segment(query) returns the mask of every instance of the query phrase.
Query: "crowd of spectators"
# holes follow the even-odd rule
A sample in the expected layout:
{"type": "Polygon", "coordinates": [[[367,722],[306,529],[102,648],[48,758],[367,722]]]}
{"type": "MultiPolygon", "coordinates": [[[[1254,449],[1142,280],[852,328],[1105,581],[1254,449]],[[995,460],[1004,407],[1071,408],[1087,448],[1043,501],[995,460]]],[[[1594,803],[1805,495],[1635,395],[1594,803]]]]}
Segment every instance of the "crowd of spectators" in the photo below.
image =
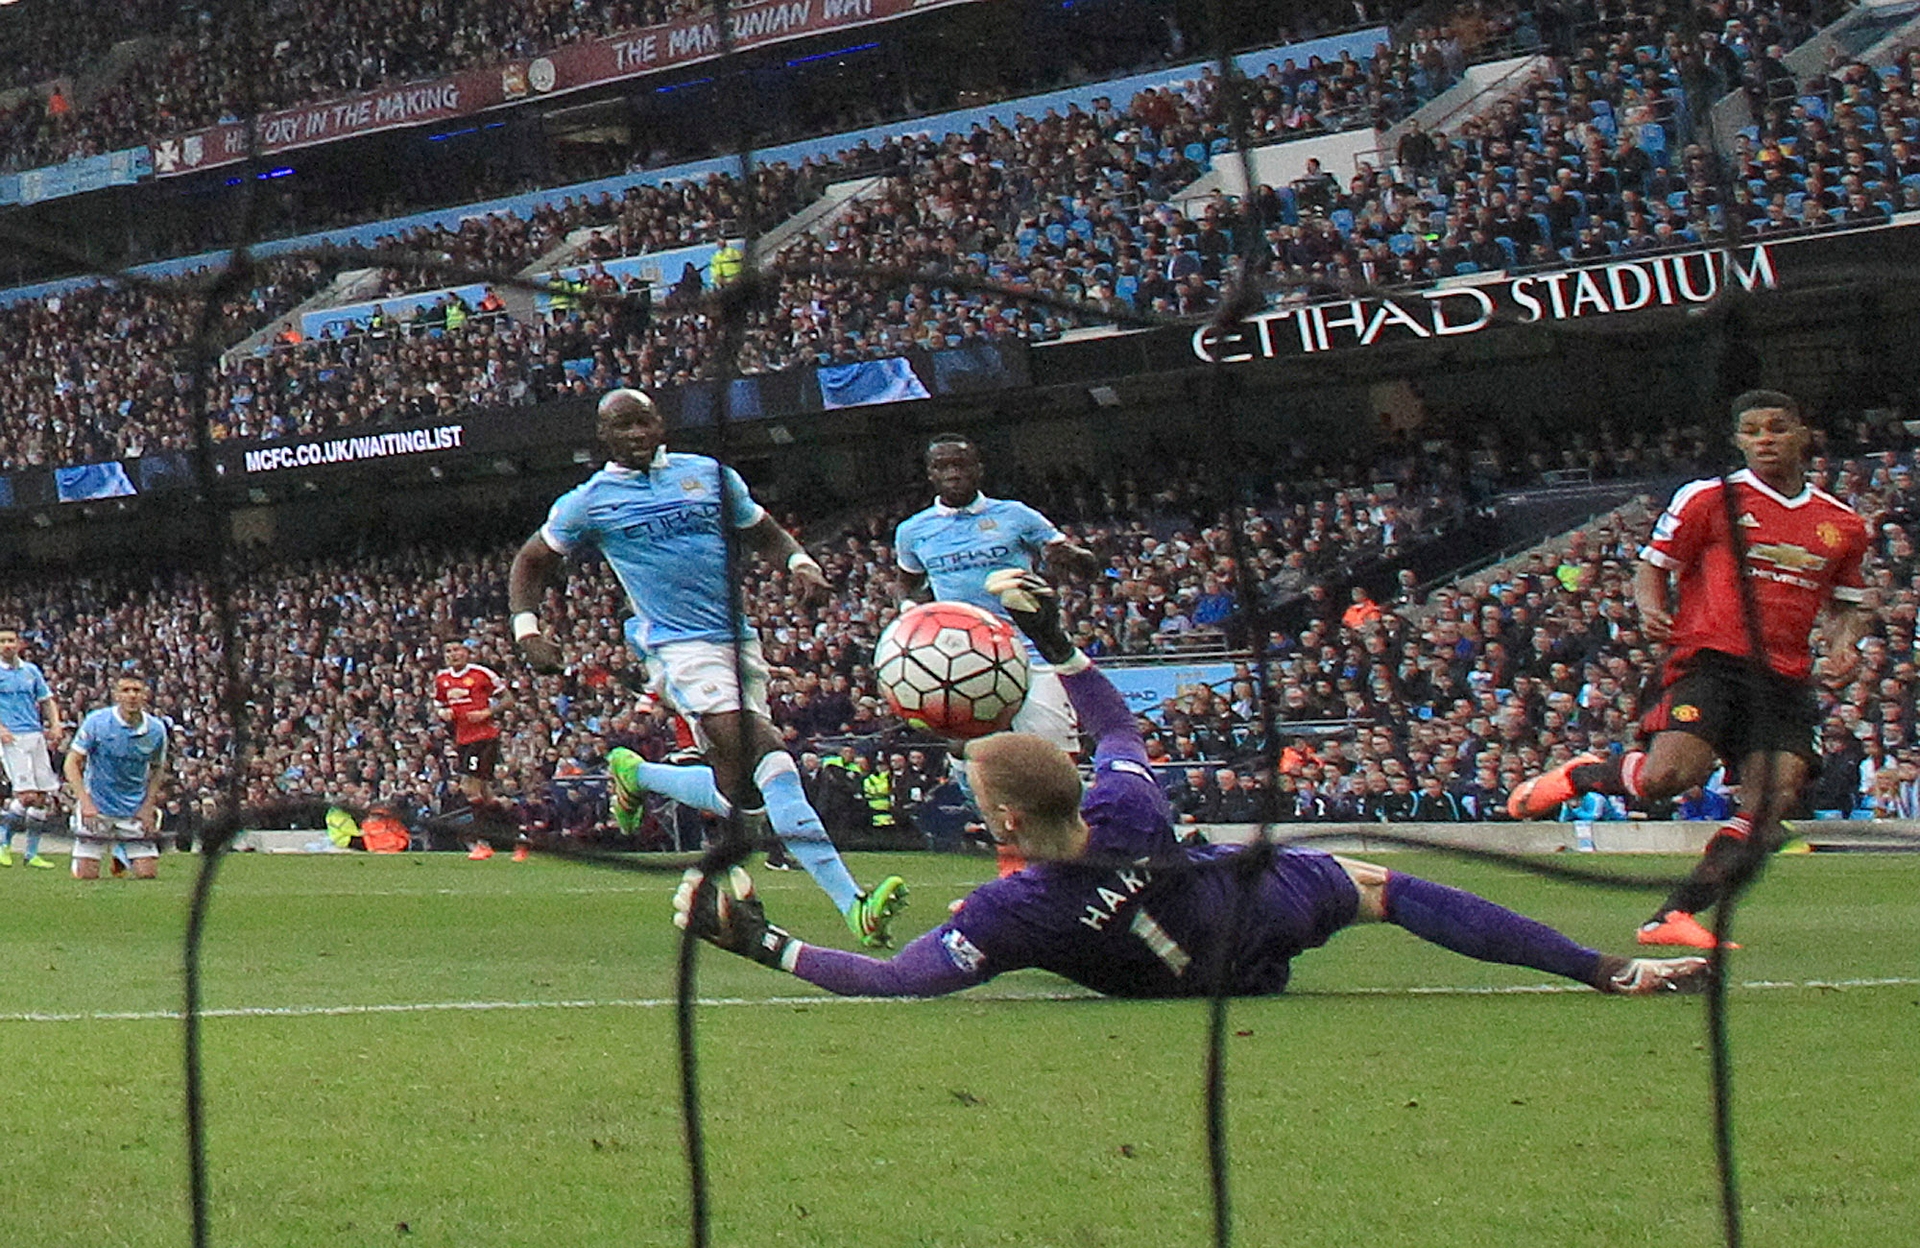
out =
{"type": "MultiPolygon", "coordinates": [[[[1623,748],[1634,740],[1640,699],[1656,686],[1660,651],[1641,636],[1630,585],[1638,552],[1660,503],[1647,499],[1493,572],[1362,611],[1328,600],[1298,633],[1275,638],[1273,673],[1280,766],[1275,803],[1281,819],[1292,821],[1465,821],[1505,819],[1505,798],[1520,780],[1585,751],[1623,748]]],[[[1818,465],[1813,480],[1863,512],[1877,536],[1869,577],[1879,608],[1858,675],[1846,688],[1821,690],[1823,770],[1808,799],[1816,818],[1911,818],[1920,812],[1920,737],[1915,730],[1915,616],[1920,604],[1912,530],[1920,515],[1920,486],[1909,458],[1880,454],[1818,465]]],[[[1259,736],[1251,672],[1243,663],[1228,691],[1194,687],[1162,708],[1163,730],[1149,748],[1163,768],[1176,811],[1194,823],[1257,806],[1267,752],[1259,736]]],[[[1562,816],[1596,821],[1641,816],[1718,819],[1728,811],[1726,777],[1720,775],[1671,803],[1628,807],[1618,799],[1592,798],[1562,816]]]]}
{"type": "MultiPolygon", "coordinates": [[[[0,467],[63,466],[189,447],[193,427],[187,349],[203,314],[204,300],[193,292],[209,278],[204,272],[160,287],[95,285],[0,307],[0,467]]],[[[212,326],[219,340],[233,341],[290,309],[331,278],[332,268],[311,257],[265,263],[248,293],[225,301],[212,326]]]]}
{"type": "Polygon", "coordinates": [[[1754,92],[1756,123],[1740,132],[1733,159],[1737,181],[1733,198],[1735,219],[1757,234],[1789,233],[1849,224],[1875,224],[1895,213],[1920,207],[1920,49],[1910,49],[1892,65],[1878,72],[1861,63],[1839,61],[1824,81],[1796,88],[1789,78],[1767,77],[1754,92]]]}
{"type": "Polygon", "coordinates": [[[27,98],[0,129],[0,168],[29,168],[119,148],[237,118],[248,108],[266,110],[331,98],[468,67],[534,56],[565,44],[666,21],[706,8],[699,0],[464,0],[442,5],[397,5],[366,2],[319,8],[293,3],[251,5],[252,22],[224,20],[213,10],[132,0],[88,0],[98,20],[79,20],[69,4],[27,3],[0,28],[9,75],[0,88],[35,84],[50,75],[80,75],[116,40],[142,36],[159,41],[157,50],[140,58],[83,106],[59,88],[27,98]]]}
{"type": "MultiPolygon", "coordinates": [[[[1275,489],[1228,514],[1202,470],[1184,465],[1156,473],[1145,490],[1127,475],[1062,481],[1045,500],[1100,557],[1104,571],[1066,596],[1082,645],[1102,657],[1166,653],[1169,620],[1214,615],[1213,646],[1230,642],[1238,619],[1229,514],[1237,519],[1263,595],[1305,563],[1304,608],[1268,639],[1275,742],[1265,739],[1252,663],[1243,658],[1220,686],[1188,686],[1142,721],[1179,817],[1190,823],[1235,822],[1261,806],[1269,761],[1278,755],[1279,814],[1285,820],[1497,819],[1516,780],[1584,750],[1617,748],[1633,738],[1637,701],[1657,672],[1658,651],[1641,637],[1631,604],[1631,567],[1658,503],[1644,499],[1533,553],[1425,594],[1405,579],[1393,598],[1346,591],[1351,565],[1315,555],[1314,544],[1363,545],[1392,565],[1455,508],[1466,456],[1419,454],[1391,445],[1376,457],[1329,465],[1274,461],[1275,489]]],[[[562,677],[535,677],[516,661],[504,629],[505,574],[513,542],[462,551],[426,544],[265,567],[246,579],[234,605],[248,673],[254,753],[246,788],[250,804],[318,797],[397,808],[409,820],[454,804],[458,775],[429,698],[445,638],[474,637],[479,658],[507,676],[500,792],[532,825],[590,834],[602,816],[605,751],[620,743],[660,759],[681,745],[666,712],[643,697],[644,674],[623,645],[621,592],[603,566],[581,566],[541,609],[566,641],[570,667],[562,677]]],[[[944,843],[960,835],[938,750],[902,734],[880,700],[868,656],[904,593],[887,541],[906,500],[812,544],[837,592],[825,607],[809,608],[775,568],[745,579],[772,670],[772,715],[841,827],[919,830],[944,843]]],[[[187,806],[218,793],[233,730],[219,712],[222,676],[214,604],[203,576],[112,573],[17,582],[0,596],[0,612],[19,621],[70,715],[100,702],[113,674],[133,666],[155,682],[156,708],[175,722],[177,793],[187,806]]],[[[1916,734],[1919,482],[1908,458],[1882,453],[1818,464],[1815,479],[1863,512],[1878,534],[1869,575],[1879,607],[1860,674],[1849,688],[1824,692],[1826,769],[1812,799],[1817,813],[1912,817],[1920,782],[1920,734],[1916,734]]],[[[1722,783],[1682,797],[1677,814],[1709,816],[1726,801],[1722,783]]],[[[1704,444],[1684,438],[1643,449],[1669,467],[1682,467],[1704,444]]],[[[1628,813],[1603,801],[1580,816],[1604,820],[1628,813]]],[[[1534,469],[1516,457],[1507,472],[1522,480],[1534,469]]],[[[649,844],[674,833],[650,825],[649,844]]]]}

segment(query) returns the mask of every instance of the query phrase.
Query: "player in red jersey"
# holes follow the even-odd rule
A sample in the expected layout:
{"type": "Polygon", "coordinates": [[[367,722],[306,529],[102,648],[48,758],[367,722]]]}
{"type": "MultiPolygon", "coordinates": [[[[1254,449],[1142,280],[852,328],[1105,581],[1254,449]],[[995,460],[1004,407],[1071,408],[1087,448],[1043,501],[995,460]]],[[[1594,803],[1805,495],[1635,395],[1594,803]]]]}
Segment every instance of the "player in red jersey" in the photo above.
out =
{"type": "MultiPolygon", "coordinates": [[[[472,662],[472,648],[466,641],[449,641],[444,648],[446,667],[434,675],[434,694],[439,719],[452,725],[459,758],[461,789],[472,812],[492,804],[491,782],[500,754],[500,732],[493,702],[504,694],[504,683],[499,675],[487,666],[472,662]]],[[[469,859],[489,859],[495,851],[485,839],[476,837],[470,844],[469,859]]],[[[515,861],[524,861],[529,851],[524,842],[515,849],[515,861]]]]}
{"type": "Polygon", "coordinates": [[[1747,465],[1743,471],[1691,483],[1679,490],[1654,527],[1633,583],[1645,635],[1670,646],[1659,702],[1642,718],[1649,748],[1607,758],[1586,754],[1515,788],[1508,805],[1515,818],[1544,818],[1575,796],[1592,791],[1655,800],[1672,797],[1707,779],[1721,759],[1742,776],[1739,811],[1710,841],[1699,863],[1640,930],[1640,943],[1711,948],[1714,937],[1695,917],[1737,878],[1750,837],[1770,851],[1785,841],[1781,822],[1796,804],[1818,758],[1818,710],[1810,682],[1815,664],[1808,636],[1824,611],[1827,648],[1820,675],[1833,685],[1851,678],[1868,620],[1861,564],[1870,536],[1858,513],[1805,480],[1812,434],[1798,400],[1778,391],[1754,390],[1733,400],[1734,440],[1747,465]],[[1736,558],[1740,550],[1758,619],[1763,661],[1753,659],[1736,558]],[[1669,575],[1678,579],[1677,604],[1669,595],[1669,575]],[[1729,516],[1736,516],[1741,539],[1734,541],[1729,516]]]}

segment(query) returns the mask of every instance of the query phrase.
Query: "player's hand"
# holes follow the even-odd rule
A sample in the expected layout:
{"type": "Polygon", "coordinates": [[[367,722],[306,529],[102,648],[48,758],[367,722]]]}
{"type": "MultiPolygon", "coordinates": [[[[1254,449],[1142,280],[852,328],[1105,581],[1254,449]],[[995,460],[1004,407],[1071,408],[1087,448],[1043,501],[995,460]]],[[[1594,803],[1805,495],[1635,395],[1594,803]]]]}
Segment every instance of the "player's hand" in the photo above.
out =
{"type": "MultiPolygon", "coordinates": [[[[0,745],[9,745],[13,743],[14,735],[10,730],[0,727],[0,745]]],[[[53,740],[50,735],[49,740],[53,740]]]]}
{"type": "Polygon", "coordinates": [[[1017,569],[1000,569],[989,574],[984,583],[986,591],[998,597],[1014,622],[1033,643],[1043,659],[1057,665],[1069,660],[1077,650],[1061,624],[1058,593],[1045,579],[1031,572],[1017,569]]]}
{"type": "Polygon", "coordinates": [[[1640,612],[1642,631],[1648,640],[1659,643],[1665,643],[1670,640],[1674,618],[1667,610],[1655,608],[1642,608],[1640,612]]]}
{"type": "Polygon", "coordinates": [[[563,656],[558,642],[544,633],[531,633],[516,642],[516,646],[527,663],[537,673],[545,675],[560,674],[564,669],[563,656]]]}
{"type": "Polygon", "coordinates": [[[801,562],[791,572],[792,583],[798,590],[805,606],[820,606],[831,600],[831,590],[823,572],[817,565],[807,562],[801,562]]]}
{"type": "Polygon", "coordinates": [[[783,929],[769,923],[746,870],[735,866],[729,873],[731,892],[718,886],[697,869],[688,869],[674,897],[675,925],[723,949],[776,969],[788,969],[781,964],[790,948],[800,943],[783,929]]]}
{"type": "Polygon", "coordinates": [[[1060,542],[1046,548],[1048,570],[1062,570],[1075,573],[1088,578],[1094,577],[1101,570],[1101,560],[1091,549],[1069,542],[1060,542]]]}

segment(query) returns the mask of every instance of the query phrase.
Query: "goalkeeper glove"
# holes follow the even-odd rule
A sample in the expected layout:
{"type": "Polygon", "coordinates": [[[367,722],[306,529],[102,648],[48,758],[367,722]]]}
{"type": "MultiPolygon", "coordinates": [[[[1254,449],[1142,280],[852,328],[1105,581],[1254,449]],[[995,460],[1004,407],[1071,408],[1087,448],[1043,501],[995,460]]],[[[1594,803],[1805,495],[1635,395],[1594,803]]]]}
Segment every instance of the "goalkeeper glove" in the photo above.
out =
{"type": "Polygon", "coordinates": [[[999,598],[1014,622],[1033,644],[1042,658],[1056,667],[1070,662],[1079,652],[1064,630],[1060,615],[1058,593],[1045,579],[1031,572],[1013,569],[1000,569],[989,574],[985,582],[985,589],[999,598]]]}
{"type": "Polygon", "coordinates": [[[736,866],[730,870],[731,895],[696,869],[688,869],[674,897],[675,925],[716,946],[775,969],[791,971],[802,942],[766,919],[761,902],[754,893],[752,881],[744,870],[736,866]]]}

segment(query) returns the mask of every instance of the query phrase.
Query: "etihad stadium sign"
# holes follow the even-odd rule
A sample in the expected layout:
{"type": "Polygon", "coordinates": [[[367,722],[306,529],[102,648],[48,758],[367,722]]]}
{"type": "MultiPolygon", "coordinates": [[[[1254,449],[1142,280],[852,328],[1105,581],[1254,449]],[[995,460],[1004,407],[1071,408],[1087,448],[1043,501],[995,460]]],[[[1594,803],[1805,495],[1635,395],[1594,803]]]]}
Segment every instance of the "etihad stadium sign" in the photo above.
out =
{"type": "Polygon", "coordinates": [[[1433,287],[1378,296],[1315,301],[1259,313],[1228,329],[1209,323],[1191,333],[1192,355],[1207,363],[1230,363],[1325,353],[1343,349],[1472,335],[1499,325],[1581,320],[1665,308],[1697,307],[1712,302],[1725,286],[1749,292],[1779,288],[1775,243],[1733,250],[1706,248],[1609,261],[1513,277],[1496,274],[1457,279],[1433,287]]]}

